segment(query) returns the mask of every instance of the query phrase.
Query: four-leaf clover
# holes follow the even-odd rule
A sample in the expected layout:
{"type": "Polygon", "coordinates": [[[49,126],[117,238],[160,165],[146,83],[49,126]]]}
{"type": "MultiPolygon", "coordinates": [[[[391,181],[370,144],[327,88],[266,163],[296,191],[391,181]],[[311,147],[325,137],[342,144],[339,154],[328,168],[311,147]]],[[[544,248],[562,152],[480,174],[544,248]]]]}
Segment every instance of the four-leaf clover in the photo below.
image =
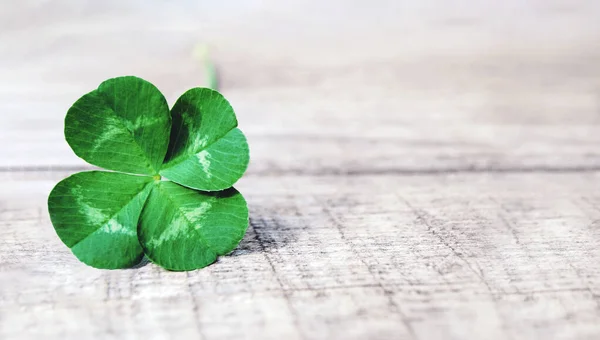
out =
{"type": "Polygon", "coordinates": [[[59,182],[49,195],[48,206],[51,220],[59,237],[72,251],[79,260],[93,267],[111,269],[131,267],[139,262],[145,254],[151,261],[169,270],[192,270],[211,264],[219,256],[231,252],[244,236],[248,223],[248,210],[244,197],[231,186],[244,174],[249,162],[249,150],[245,136],[237,127],[237,119],[229,102],[219,92],[205,88],[194,88],[184,93],[170,110],[164,97],[154,85],[137,77],[128,76],[110,79],[76,101],[67,113],[65,120],[65,138],[75,153],[89,163],[112,171],[91,171],[77,173],[59,182]]]}

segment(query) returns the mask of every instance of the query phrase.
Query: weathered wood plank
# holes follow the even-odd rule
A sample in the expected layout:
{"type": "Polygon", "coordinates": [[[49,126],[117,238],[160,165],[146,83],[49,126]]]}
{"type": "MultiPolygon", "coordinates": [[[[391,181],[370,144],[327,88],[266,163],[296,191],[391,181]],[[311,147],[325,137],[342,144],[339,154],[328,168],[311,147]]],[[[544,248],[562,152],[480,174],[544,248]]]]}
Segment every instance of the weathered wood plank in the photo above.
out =
{"type": "Polygon", "coordinates": [[[236,108],[242,127],[251,140],[253,160],[250,173],[310,173],[403,172],[472,169],[572,169],[600,167],[600,94],[600,28],[595,14],[600,11],[596,1],[543,5],[513,1],[503,4],[473,4],[460,10],[441,2],[434,9],[416,4],[388,5],[389,18],[381,10],[349,7],[332,33],[330,20],[336,9],[311,2],[293,5],[289,11],[272,1],[266,8],[241,4],[239,9],[199,8],[189,2],[181,8],[161,3],[147,9],[113,2],[88,7],[71,1],[29,9],[6,3],[0,13],[5,27],[0,33],[0,77],[0,145],[0,167],[79,166],[85,164],[71,153],[62,136],[62,119],[71,102],[109,76],[134,73],[155,82],[173,102],[184,89],[204,83],[200,64],[193,56],[194,46],[201,42],[214,46],[214,56],[220,67],[225,92],[236,108]],[[267,8],[271,8],[290,30],[272,30],[267,8]],[[23,13],[40,16],[38,26],[25,26],[14,18],[23,13]],[[314,22],[306,26],[299,14],[310,12],[314,22]],[[345,38],[358,29],[353,25],[361,21],[360,34],[345,38]],[[55,8],[52,16],[42,15],[50,6],[55,8]],[[154,21],[163,15],[159,32],[154,21]],[[501,18],[509,19],[513,25],[504,25],[501,18]]]}
{"type": "Polygon", "coordinates": [[[57,239],[45,213],[45,197],[58,178],[32,180],[11,176],[0,196],[0,264],[0,338],[40,336],[65,339],[83,336],[126,338],[180,336],[211,339],[256,337],[330,339],[397,338],[500,338],[597,338],[600,332],[600,227],[599,173],[580,174],[529,174],[507,175],[470,174],[447,176],[368,176],[334,177],[276,176],[244,178],[238,188],[247,195],[251,210],[251,228],[238,250],[204,270],[185,273],[166,272],[151,264],[133,270],[103,271],[81,265],[57,239]]]}

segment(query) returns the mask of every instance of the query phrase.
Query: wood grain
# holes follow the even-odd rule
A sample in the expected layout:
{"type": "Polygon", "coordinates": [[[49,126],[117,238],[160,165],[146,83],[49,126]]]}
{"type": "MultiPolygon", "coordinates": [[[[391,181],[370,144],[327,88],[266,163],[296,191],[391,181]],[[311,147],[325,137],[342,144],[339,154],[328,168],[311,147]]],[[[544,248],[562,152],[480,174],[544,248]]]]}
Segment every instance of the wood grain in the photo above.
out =
{"type": "Polygon", "coordinates": [[[239,189],[246,193],[252,213],[250,230],[236,252],[203,270],[186,273],[167,272],[151,264],[130,270],[102,272],[79,263],[56,237],[45,212],[45,195],[58,178],[42,180],[14,179],[3,194],[1,237],[7,246],[2,248],[1,334],[8,338],[24,335],[68,338],[77,335],[123,338],[177,336],[223,338],[360,338],[593,338],[598,335],[600,270],[599,197],[597,187],[589,187],[600,179],[599,174],[466,174],[445,176],[392,176],[324,177],[284,176],[250,177],[240,182],[239,189]],[[25,199],[14,200],[8,192],[19,192],[25,199]]]}
{"type": "Polygon", "coordinates": [[[92,1],[69,0],[0,2],[0,250],[0,339],[168,339],[600,339],[600,22],[598,1],[469,1],[458,3],[439,1],[236,1],[232,2],[92,1]],[[86,267],[59,241],[48,219],[46,204],[47,195],[57,181],[74,172],[92,168],[72,154],[62,135],[64,114],[73,101],[108,77],[134,73],[155,83],[172,103],[187,88],[203,84],[204,71],[192,52],[198,44],[208,44],[218,67],[225,95],[232,103],[250,143],[252,160],[248,173],[236,186],[250,202],[251,222],[247,236],[233,253],[203,270],[185,273],[167,272],[148,262],[130,270],[104,271],[86,267]]]}
{"type": "Polygon", "coordinates": [[[202,64],[192,56],[195,46],[202,43],[213,47],[213,55],[222,74],[223,90],[232,103],[253,147],[251,173],[304,173],[401,172],[473,169],[480,170],[533,169],[538,168],[597,169],[600,165],[597,145],[600,141],[600,45],[598,38],[600,27],[594,13],[600,13],[600,8],[595,1],[584,1],[577,5],[532,5],[515,1],[504,4],[473,5],[471,9],[436,3],[438,10],[416,4],[381,4],[404,20],[380,10],[348,7],[331,33],[320,34],[330,30],[329,17],[334,8],[311,14],[311,25],[304,25],[301,14],[313,10],[318,3],[296,4],[287,9],[272,2],[263,6],[244,5],[233,14],[222,8],[196,8],[190,2],[188,11],[202,12],[200,18],[185,12],[186,6],[154,5],[143,11],[132,5],[79,5],[68,1],[52,7],[52,15],[43,15],[50,5],[22,11],[41,18],[32,26],[15,23],[12,3],[2,12],[8,27],[0,36],[0,43],[7,51],[0,56],[0,74],[4,80],[0,88],[0,109],[5,113],[0,119],[0,168],[84,166],[63,141],[63,119],[66,111],[75,100],[107,78],[125,74],[137,74],[155,83],[167,96],[171,104],[184,90],[203,83],[202,64]],[[276,11],[290,31],[271,30],[269,24],[278,24],[269,11],[276,11]],[[162,14],[166,25],[158,31],[154,22],[162,14]],[[510,18],[515,23],[509,27],[501,22],[510,18]],[[365,23],[353,27],[358,17],[365,23]],[[407,18],[412,13],[422,19],[407,18]]]}

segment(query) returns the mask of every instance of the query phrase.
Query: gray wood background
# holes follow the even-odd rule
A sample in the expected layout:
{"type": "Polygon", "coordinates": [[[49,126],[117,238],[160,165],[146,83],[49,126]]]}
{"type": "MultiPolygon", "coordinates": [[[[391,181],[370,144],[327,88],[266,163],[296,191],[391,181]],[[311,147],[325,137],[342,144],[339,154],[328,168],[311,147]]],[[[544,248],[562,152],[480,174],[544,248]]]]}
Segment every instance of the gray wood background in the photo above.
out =
{"type": "Polygon", "coordinates": [[[600,339],[600,2],[594,0],[422,1],[152,1],[27,1],[0,1],[0,302],[0,339],[600,339]],[[223,92],[232,102],[251,145],[252,163],[246,176],[236,185],[249,201],[252,225],[238,249],[204,270],[182,273],[168,272],[148,263],[132,270],[102,271],[81,265],[53,232],[46,210],[47,195],[57,181],[74,172],[91,168],[71,152],[62,135],[62,120],[71,103],[109,77],[133,73],[154,82],[172,102],[187,88],[204,84],[205,74],[193,51],[199,45],[208,45],[220,71],[223,92]]]}

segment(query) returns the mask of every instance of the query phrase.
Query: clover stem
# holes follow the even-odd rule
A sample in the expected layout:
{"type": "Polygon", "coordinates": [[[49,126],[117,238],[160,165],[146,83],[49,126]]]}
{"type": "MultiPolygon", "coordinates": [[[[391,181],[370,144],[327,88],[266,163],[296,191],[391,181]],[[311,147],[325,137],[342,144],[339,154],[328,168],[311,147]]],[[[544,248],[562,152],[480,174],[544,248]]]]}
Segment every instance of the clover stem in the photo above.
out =
{"type": "Polygon", "coordinates": [[[157,174],[153,176],[153,179],[157,181],[161,180],[161,176],[158,174],[157,174]]]}

